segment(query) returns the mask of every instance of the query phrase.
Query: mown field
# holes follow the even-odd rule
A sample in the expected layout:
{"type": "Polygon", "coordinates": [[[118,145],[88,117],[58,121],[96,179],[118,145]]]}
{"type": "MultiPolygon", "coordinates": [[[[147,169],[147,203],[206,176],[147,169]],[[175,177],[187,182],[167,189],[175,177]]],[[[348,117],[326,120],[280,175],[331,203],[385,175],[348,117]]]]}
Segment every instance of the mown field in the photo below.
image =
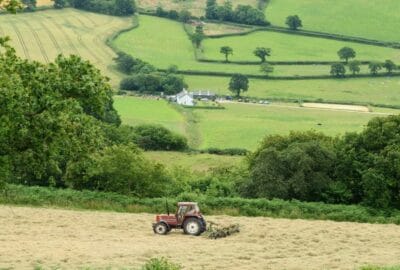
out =
{"type": "Polygon", "coordinates": [[[266,17],[275,25],[285,26],[285,20],[287,16],[298,14],[303,22],[304,29],[320,31],[331,33],[342,34],[386,41],[395,41],[399,42],[400,38],[396,30],[400,24],[400,18],[398,15],[400,11],[400,6],[398,0],[339,0],[335,1],[325,0],[300,1],[296,0],[270,0],[266,10],[266,17]]]}
{"type": "MultiPolygon", "coordinates": [[[[202,149],[211,147],[226,148],[246,148],[254,151],[261,139],[268,134],[287,134],[293,130],[313,130],[321,131],[329,135],[335,135],[353,131],[360,131],[363,127],[372,117],[386,115],[390,113],[400,113],[398,110],[387,109],[369,113],[342,111],[299,107],[298,105],[287,103],[273,103],[269,105],[238,103],[224,103],[225,110],[211,109],[183,109],[179,112],[162,100],[137,98],[137,97],[115,97],[115,106],[121,116],[123,124],[135,125],[145,123],[153,123],[160,124],[176,132],[187,135],[191,140],[195,140],[198,147],[202,149]],[[188,117],[184,114],[190,114],[191,124],[187,123],[188,117]]],[[[179,156],[177,160],[185,157],[179,156]]],[[[160,155],[160,161],[164,160],[160,155]]],[[[192,161],[187,161],[192,165],[192,161]]]]}
{"type": "Polygon", "coordinates": [[[228,46],[232,47],[234,52],[230,59],[238,61],[255,61],[260,60],[252,53],[256,47],[266,47],[272,49],[272,56],[267,58],[273,61],[339,61],[337,51],[344,46],[352,47],[356,51],[358,60],[363,60],[372,61],[370,60],[383,61],[386,59],[392,59],[396,61],[400,60],[400,50],[353,43],[319,38],[262,31],[264,32],[256,32],[243,36],[232,36],[230,37],[206,39],[203,44],[205,58],[210,59],[219,59],[223,60],[224,56],[219,51],[220,47],[224,46],[228,46]]]}
{"type": "Polygon", "coordinates": [[[223,239],[211,240],[204,237],[188,237],[177,231],[165,236],[155,235],[150,227],[154,219],[154,214],[136,214],[90,211],[78,211],[38,208],[0,206],[0,220],[2,245],[0,245],[0,269],[33,269],[40,266],[45,269],[138,269],[150,258],[163,256],[181,265],[186,269],[198,270],[205,269],[238,269],[243,270],[264,269],[308,269],[312,270],[329,269],[353,270],[366,265],[396,265],[400,263],[400,243],[397,238],[400,233],[400,226],[392,225],[365,224],[344,222],[295,220],[283,219],[217,216],[206,216],[206,220],[224,224],[238,223],[241,227],[241,233],[223,239]]]}
{"type": "MultiPolygon", "coordinates": [[[[352,102],[367,104],[375,104],[400,105],[400,97],[399,93],[400,85],[400,78],[387,78],[338,79],[320,80],[298,80],[294,81],[274,80],[267,81],[267,80],[250,79],[249,90],[243,94],[245,95],[262,98],[278,98],[297,100],[321,100],[347,103],[352,102]]],[[[233,94],[228,90],[229,78],[205,76],[185,76],[185,80],[189,85],[191,89],[208,89],[220,94],[233,94]]]]}
{"type": "Polygon", "coordinates": [[[112,68],[115,53],[104,43],[106,39],[119,30],[129,28],[132,24],[132,18],[128,18],[102,15],[94,13],[85,12],[73,9],[65,9],[61,10],[51,10],[13,15],[0,15],[0,35],[6,35],[10,36],[12,40],[11,45],[14,46],[20,56],[31,60],[35,60],[46,63],[53,61],[58,54],[68,55],[73,54],[78,55],[94,64],[97,68],[101,69],[103,73],[112,79],[113,85],[117,85],[121,76],[112,68]]]}

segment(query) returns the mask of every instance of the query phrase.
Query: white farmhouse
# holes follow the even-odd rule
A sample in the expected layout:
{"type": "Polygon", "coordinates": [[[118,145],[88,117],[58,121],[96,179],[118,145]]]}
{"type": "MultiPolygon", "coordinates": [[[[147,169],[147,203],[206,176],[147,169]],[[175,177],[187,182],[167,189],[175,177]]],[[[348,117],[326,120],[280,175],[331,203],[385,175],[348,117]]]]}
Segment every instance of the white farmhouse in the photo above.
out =
{"type": "Polygon", "coordinates": [[[176,102],[180,105],[190,106],[194,106],[194,100],[191,94],[190,94],[185,90],[187,89],[183,89],[183,91],[178,94],[177,94],[176,98],[176,102]]]}

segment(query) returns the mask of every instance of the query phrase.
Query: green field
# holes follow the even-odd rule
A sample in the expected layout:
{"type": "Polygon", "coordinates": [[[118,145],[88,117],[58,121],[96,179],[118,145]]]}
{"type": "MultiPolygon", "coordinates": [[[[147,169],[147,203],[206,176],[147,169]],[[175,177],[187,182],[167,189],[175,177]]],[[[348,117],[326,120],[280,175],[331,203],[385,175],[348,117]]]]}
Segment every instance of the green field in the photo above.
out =
{"type": "MultiPolygon", "coordinates": [[[[368,104],[400,105],[400,78],[391,77],[393,78],[371,78],[349,79],[310,80],[298,80],[294,81],[274,80],[269,81],[265,80],[250,79],[249,90],[243,95],[262,98],[278,98],[300,100],[314,100],[321,99],[326,101],[343,102],[354,102],[368,104]]],[[[185,76],[186,81],[192,90],[203,89],[211,90],[219,94],[233,94],[228,90],[229,78],[202,76],[185,76]]]]}
{"type": "Polygon", "coordinates": [[[285,20],[287,16],[298,14],[303,22],[304,29],[320,31],[331,33],[342,34],[386,41],[400,41],[400,37],[397,30],[400,25],[400,5],[398,0],[321,0],[270,0],[266,10],[266,18],[275,25],[285,26],[285,20]]]}
{"type": "Polygon", "coordinates": [[[53,61],[58,54],[68,55],[73,54],[79,55],[83,58],[90,61],[106,75],[112,79],[112,84],[117,86],[120,76],[112,67],[115,54],[105,43],[106,39],[117,31],[130,27],[132,24],[132,18],[109,16],[75,10],[76,9],[64,9],[62,10],[51,10],[13,15],[0,15],[0,36],[5,35],[10,36],[12,40],[11,44],[14,46],[19,56],[32,60],[36,60],[44,63],[53,61]]]}
{"type": "Polygon", "coordinates": [[[213,168],[222,167],[227,167],[236,165],[242,161],[244,157],[238,156],[226,156],[207,154],[199,154],[176,152],[150,151],[144,153],[146,157],[150,158],[152,160],[164,164],[168,168],[172,168],[176,166],[191,170],[191,171],[202,172],[209,170],[213,168]],[[173,162],[170,161],[173,160],[173,162]]]}
{"type": "Polygon", "coordinates": [[[224,56],[219,51],[220,47],[225,46],[229,46],[233,48],[233,54],[229,59],[240,61],[255,61],[260,60],[252,53],[256,47],[264,47],[271,48],[273,54],[268,58],[272,61],[339,61],[337,51],[344,46],[352,47],[356,51],[358,60],[370,60],[383,61],[386,59],[393,59],[393,61],[400,61],[400,50],[374,46],[319,38],[262,31],[264,32],[256,32],[243,36],[235,36],[219,38],[206,39],[203,43],[205,59],[219,59],[223,60],[224,56]]]}
{"type": "Polygon", "coordinates": [[[224,104],[226,110],[196,110],[195,113],[198,120],[198,124],[202,137],[202,143],[200,148],[216,147],[223,148],[240,147],[254,150],[266,134],[287,134],[293,130],[299,131],[312,130],[321,131],[328,135],[336,135],[348,132],[362,130],[364,125],[373,117],[379,116],[372,113],[364,113],[326,110],[303,108],[292,105],[286,105],[274,104],[268,105],[246,104],[224,104]]]}
{"type": "Polygon", "coordinates": [[[159,100],[151,98],[142,98],[123,96],[114,96],[114,105],[121,117],[123,124],[132,125],[132,126],[140,124],[160,124],[176,132],[183,134],[185,134],[185,126],[184,117],[170,106],[168,104],[165,100],[161,99],[159,100]]]}
{"type": "MultiPolygon", "coordinates": [[[[342,134],[347,131],[360,131],[368,120],[383,113],[398,113],[399,111],[386,109],[380,110],[376,114],[304,108],[292,104],[276,103],[269,105],[247,104],[243,103],[239,104],[234,103],[224,104],[225,110],[189,109],[182,109],[180,113],[163,100],[122,96],[116,96],[115,101],[115,106],[121,116],[123,124],[134,125],[145,123],[153,123],[160,124],[174,131],[187,135],[187,118],[183,114],[191,114],[193,119],[189,132],[194,132],[191,129],[196,129],[198,138],[193,138],[199,142],[198,147],[202,149],[211,147],[226,148],[233,148],[237,147],[251,149],[255,149],[261,139],[268,134],[286,134],[292,130],[307,130],[314,129],[330,135],[342,134]]],[[[165,156],[159,156],[160,160],[165,160],[165,156]]],[[[182,156],[175,159],[183,159],[182,156]]]]}

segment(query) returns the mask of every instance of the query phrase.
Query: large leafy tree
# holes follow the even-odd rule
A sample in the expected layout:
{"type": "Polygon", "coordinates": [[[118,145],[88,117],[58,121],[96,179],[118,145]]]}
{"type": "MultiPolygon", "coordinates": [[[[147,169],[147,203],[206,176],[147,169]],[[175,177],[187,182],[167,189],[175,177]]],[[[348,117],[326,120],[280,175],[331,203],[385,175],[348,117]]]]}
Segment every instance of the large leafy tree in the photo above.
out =
{"type": "Polygon", "coordinates": [[[220,52],[222,55],[223,53],[225,57],[225,61],[227,62],[229,61],[228,57],[233,54],[233,49],[231,47],[227,46],[224,46],[220,48],[220,52]]]}
{"type": "Polygon", "coordinates": [[[269,56],[271,56],[271,49],[269,48],[262,47],[258,47],[253,51],[254,55],[260,58],[262,63],[264,63],[266,61],[266,57],[269,56]]]}
{"type": "Polygon", "coordinates": [[[16,13],[17,11],[22,9],[22,5],[20,1],[18,0],[0,0],[0,11],[3,10],[13,13],[16,13]]]}
{"type": "Polygon", "coordinates": [[[335,76],[336,77],[344,77],[345,73],[346,73],[346,69],[344,65],[345,64],[340,63],[336,63],[331,65],[331,72],[330,70],[331,75],[335,76]]]}
{"type": "Polygon", "coordinates": [[[346,61],[347,64],[348,62],[348,60],[356,57],[356,53],[353,48],[347,47],[342,47],[338,52],[338,54],[339,58],[346,61]]]}
{"type": "Polygon", "coordinates": [[[105,146],[105,141],[100,123],[107,122],[118,124],[119,118],[112,105],[111,90],[106,81],[97,70],[88,63],[75,56],[67,58],[61,56],[53,63],[46,65],[21,59],[16,56],[15,52],[7,43],[7,39],[1,38],[0,43],[0,170],[0,175],[9,178],[5,180],[19,183],[62,186],[65,173],[69,164],[83,159],[89,154],[105,146]]]}
{"type": "Polygon", "coordinates": [[[390,74],[394,71],[393,70],[397,69],[397,68],[396,64],[392,61],[390,60],[386,60],[383,64],[382,66],[388,71],[386,72],[390,74]]]}
{"type": "Polygon", "coordinates": [[[291,30],[296,30],[300,27],[302,27],[302,22],[298,15],[292,15],[294,16],[289,16],[286,18],[286,22],[285,22],[291,30]]]}
{"type": "Polygon", "coordinates": [[[348,62],[348,67],[351,72],[352,72],[354,76],[355,75],[360,72],[360,65],[361,63],[359,61],[355,60],[348,62]]]}
{"type": "Polygon", "coordinates": [[[373,75],[377,75],[380,70],[381,70],[383,65],[381,64],[383,63],[377,62],[371,62],[368,67],[370,69],[370,73],[373,75]]]}
{"type": "Polygon", "coordinates": [[[249,82],[248,78],[244,75],[240,74],[234,74],[231,78],[230,82],[229,83],[229,90],[234,93],[237,97],[239,97],[241,92],[247,91],[249,86],[249,82]]]}

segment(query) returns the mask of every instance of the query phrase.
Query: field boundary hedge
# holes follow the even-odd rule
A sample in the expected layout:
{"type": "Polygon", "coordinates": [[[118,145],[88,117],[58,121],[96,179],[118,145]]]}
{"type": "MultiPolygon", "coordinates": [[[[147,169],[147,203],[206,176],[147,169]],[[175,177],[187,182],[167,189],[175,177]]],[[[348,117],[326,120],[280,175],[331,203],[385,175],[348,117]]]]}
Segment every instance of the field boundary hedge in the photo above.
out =
{"type": "Polygon", "coordinates": [[[112,42],[120,35],[126,32],[128,32],[138,27],[139,27],[139,20],[137,16],[135,14],[132,18],[132,25],[129,27],[118,31],[113,33],[113,34],[106,38],[105,42],[107,46],[108,46],[116,53],[123,52],[120,50],[115,46],[114,46],[112,42]]]}
{"type": "MultiPolygon", "coordinates": [[[[288,28],[277,26],[269,25],[271,26],[253,26],[253,29],[246,32],[210,35],[206,38],[221,38],[233,36],[241,36],[253,33],[259,31],[267,31],[276,32],[295,35],[328,39],[334,40],[351,42],[369,45],[376,46],[393,48],[394,49],[400,49],[400,42],[395,42],[383,41],[352,36],[322,32],[307,30],[302,30],[300,29],[296,30],[292,30],[288,28]]],[[[250,26],[237,23],[228,22],[224,22],[224,24],[227,24],[240,27],[246,27],[250,26]]],[[[221,23],[220,21],[214,20],[206,20],[204,21],[215,23],[221,23]]]]}
{"type": "MultiPolygon", "coordinates": [[[[250,78],[254,79],[271,80],[306,80],[329,79],[339,79],[343,80],[347,79],[368,78],[392,77],[400,77],[400,72],[390,74],[386,73],[375,74],[377,75],[369,74],[347,75],[341,77],[337,77],[330,75],[320,75],[298,76],[271,76],[248,74],[242,74],[250,78]]],[[[223,72],[209,71],[187,70],[178,70],[177,73],[185,75],[211,76],[218,77],[231,77],[236,73],[223,72]]],[[[162,72],[167,72],[167,69],[157,69],[157,71],[162,72]]]]}
{"type": "MultiPolygon", "coordinates": [[[[268,63],[272,65],[331,65],[333,64],[340,63],[347,64],[343,61],[266,61],[266,63],[268,63]]],[[[247,65],[259,65],[262,63],[259,61],[231,61],[227,62],[223,60],[208,59],[201,58],[197,59],[198,62],[213,63],[226,64],[247,65]]],[[[371,63],[371,61],[359,61],[361,65],[367,65],[371,63]]]]}
{"type": "MultiPolygon", "coordinates": [[[[356,205],[338,205],[319,203],[308,203],[297,201],[287,201],[276,199],[271,200],[263,199],[225,198],[219,198],[199,196],[192,194],[188,194],[168,199],[169,204],[174,204],[178,201],[197,201],[205,214],[209,215],[213,214],[215,215],[222,214],[234,216],[259,216],[279,218],[345,221],[365,223],[400,224],[400,211],[394,209],[385,211],[356,205]]],[[[77,191],[69,189],[59,189],[43,187],[30,187],[19,185],[8,185],[5,192],[0,193],[0,203],[8,205],[26,205],[38,207],[57,207],[73,209],[101,210],[132,213],[158,213],[165,212],[165,198],[139,198],[111,193],[88,191],[77,191]]]]}

